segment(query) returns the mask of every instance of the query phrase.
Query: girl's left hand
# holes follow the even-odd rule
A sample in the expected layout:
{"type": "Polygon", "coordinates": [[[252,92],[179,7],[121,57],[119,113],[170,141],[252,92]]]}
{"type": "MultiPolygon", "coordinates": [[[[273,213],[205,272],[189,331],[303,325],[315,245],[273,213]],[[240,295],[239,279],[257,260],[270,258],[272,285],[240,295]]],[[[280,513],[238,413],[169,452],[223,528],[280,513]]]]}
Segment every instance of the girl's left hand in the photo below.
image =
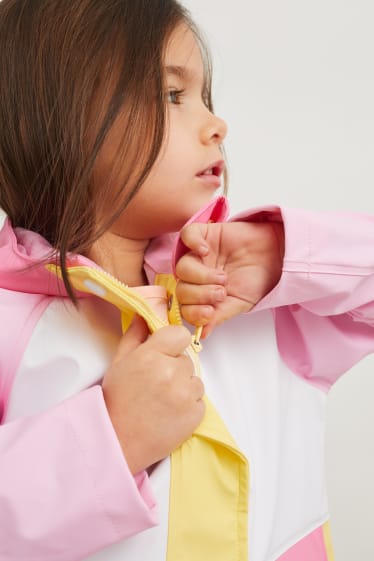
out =
{"type": "Polygon", "coordinates": [[[284,233],[283,224],[276,222],[253,223],[249,222],[203,223],[194,223],[184,228],[181,233],[181,239],[190,250],[177,262],[176,269],[178,280],[176,295],[181,306],[181,312],[184,319],[195,326],[204,326],[202,338],[207,337],[216,326],[235,315],[250,311],[279,281],[282,269],[284,252],[284,233]]]}

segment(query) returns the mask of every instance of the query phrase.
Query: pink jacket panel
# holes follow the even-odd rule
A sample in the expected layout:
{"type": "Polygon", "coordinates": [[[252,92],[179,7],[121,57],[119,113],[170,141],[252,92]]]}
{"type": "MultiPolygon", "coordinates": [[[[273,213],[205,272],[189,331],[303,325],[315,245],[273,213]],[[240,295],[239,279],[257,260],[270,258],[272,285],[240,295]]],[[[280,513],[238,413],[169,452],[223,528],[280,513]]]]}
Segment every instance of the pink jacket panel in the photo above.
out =
{"type": "Polygon", "coordinates": [[[6,561],[43,561],[80,559],[113,543],[152,526],[157,522],[154,499],[144,472],[134,479],[129,471],[106,410],[100,386],[96,386],[82,392],[41,414],[8,423],[1,427],[0,436],[0,494],[0,561],[6,561]],[[70,549],[69,544],[74,544],[74,556],[70,549]],[[25,478],[25,469],[29,475],[25,478]]]}
{"type": "MultiPolygon", "coordinates": [[[[3,424],[0,429],[0,561],[70,561],[84,557],[122,539],[151,527],[157,523],[156,505],[146,472],[134,477],[130,473],[106,409],[101,388],[94,386],[41,413],[3,424]],[[73,554],[69,544],[74,544],[73,554]]],[[[14,231],[7,221],[0,233],[0,417],[5,417],[8,396],[15,373],[34,327],[54,296],[63,297],[63,287],[42,267],[27,268],[50,252],[50,247],[40,236],[20,230],[14,231]]],[[[88,260],[73,257],[72,262],[90,264],[88,260]]]]}
{"type": "Polygon", "coordinates": [[[280,557],[276,561],[333,561],[328,552],[328,544],[326,544],[322,526],[315,530],[299,541],[280,557]]]}
{"type": "MultiPolygon", "coordinates": [[[[327,390],[346,371],[366,355],[374,351],[374,216],[359,213],[333,212],[316,213],[293,209],[282,209],[261,212],[261,220],[283,220],[286,240],[283,270],[279,284],[252,311],[274,308],[277,339],[281,356],[292,370],[312,383],[327,390]]],[[[258,215],[255,211],[237,216],[234,220],[243,219],[256,220],[258,215]]]]}

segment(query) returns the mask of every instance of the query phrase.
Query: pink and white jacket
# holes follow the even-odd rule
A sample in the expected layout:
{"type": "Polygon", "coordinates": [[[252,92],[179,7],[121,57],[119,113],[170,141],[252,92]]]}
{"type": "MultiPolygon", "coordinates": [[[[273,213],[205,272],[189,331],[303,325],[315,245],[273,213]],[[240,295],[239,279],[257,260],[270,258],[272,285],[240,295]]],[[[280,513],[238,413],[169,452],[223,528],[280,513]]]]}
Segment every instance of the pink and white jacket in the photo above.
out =
{"type": "MultiPolygon", "coordinates": [[[[166,553],[169,481],[169,458],[159,463],[149,475],[145,472],[131,476],[105,407],[100,382],[119,341],[121,330],[118,311],[93,295],[81,295],[79,312],[66,297],[62,286],[38,261],[51,251],[46,241],[32,232],[12,228],[7,220],[0,232],[0,448],[0,561],[164,561],[166,553]]],[[[374,349],[374,217],[363,214],[341,213],[315,213],[267,206],[240,214],[235,220],[284,220],[286,247],[282,277],[278,285],[250,313],[229,320],[209,337],[200,356],[206,391],[250,463],[251,477],[249,504],[249,561],[332,561],[328,530],[328,513],[324,477],[323,440],[326,393],[341,374],[374,349]]],[[[166,239],[154,241],[145,260],[152,281],[152,271],[167,272],[171,269],[171,253],[166,239]]],[[[149,295],[166,308],[166,297],[161,287],[148,287],[149,295]]],[[[87,258],[72,256],[70,262],[95,266],[87,258]]],[[[225,220],[224,202],[219,200],[220,219],[225,220]]],[[[193,219],[209,219],[206,210],[193,219]]]]}

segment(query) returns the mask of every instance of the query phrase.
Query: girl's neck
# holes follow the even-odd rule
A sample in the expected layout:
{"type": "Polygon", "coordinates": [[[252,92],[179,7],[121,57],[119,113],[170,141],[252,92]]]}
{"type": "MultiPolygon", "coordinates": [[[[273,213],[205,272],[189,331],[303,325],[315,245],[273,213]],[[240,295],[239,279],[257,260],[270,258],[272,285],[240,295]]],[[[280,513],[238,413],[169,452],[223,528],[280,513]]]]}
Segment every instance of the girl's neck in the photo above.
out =
{"type": "Polygon", "coordinates": [[[101,238],[94,243],[87,255],[92,260],[109,273],[128,286],[139,286],[148,284],[143,266],[144,262],[144,254],[150,240],[136,240],[125,238],[107,231],[101,238]]]}

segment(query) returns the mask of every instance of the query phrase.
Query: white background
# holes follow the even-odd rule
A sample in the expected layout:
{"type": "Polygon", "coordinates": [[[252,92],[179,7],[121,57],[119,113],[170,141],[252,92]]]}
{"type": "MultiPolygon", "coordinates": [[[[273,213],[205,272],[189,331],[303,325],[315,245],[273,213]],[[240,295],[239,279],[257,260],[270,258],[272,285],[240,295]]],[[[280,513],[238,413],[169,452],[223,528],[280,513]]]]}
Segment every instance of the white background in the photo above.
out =
{"type": "MultiPolygon", "coordinates": [[[[265,203],[272,203],[315,210],[348,209],[374,213],[374,3],[370,0],[229,0],[183,0],[204,31],[213,52],[215,76],[215,110],[229,124],[226,146],[230,168],[230,197],[232,211],[265,203]]],[[[374,411],[374,358],[370,356],[344,376],[331,391],[328,404],[327,443],[327,473],[336,561],[372,561],[374,557],[374,411]]]]}

